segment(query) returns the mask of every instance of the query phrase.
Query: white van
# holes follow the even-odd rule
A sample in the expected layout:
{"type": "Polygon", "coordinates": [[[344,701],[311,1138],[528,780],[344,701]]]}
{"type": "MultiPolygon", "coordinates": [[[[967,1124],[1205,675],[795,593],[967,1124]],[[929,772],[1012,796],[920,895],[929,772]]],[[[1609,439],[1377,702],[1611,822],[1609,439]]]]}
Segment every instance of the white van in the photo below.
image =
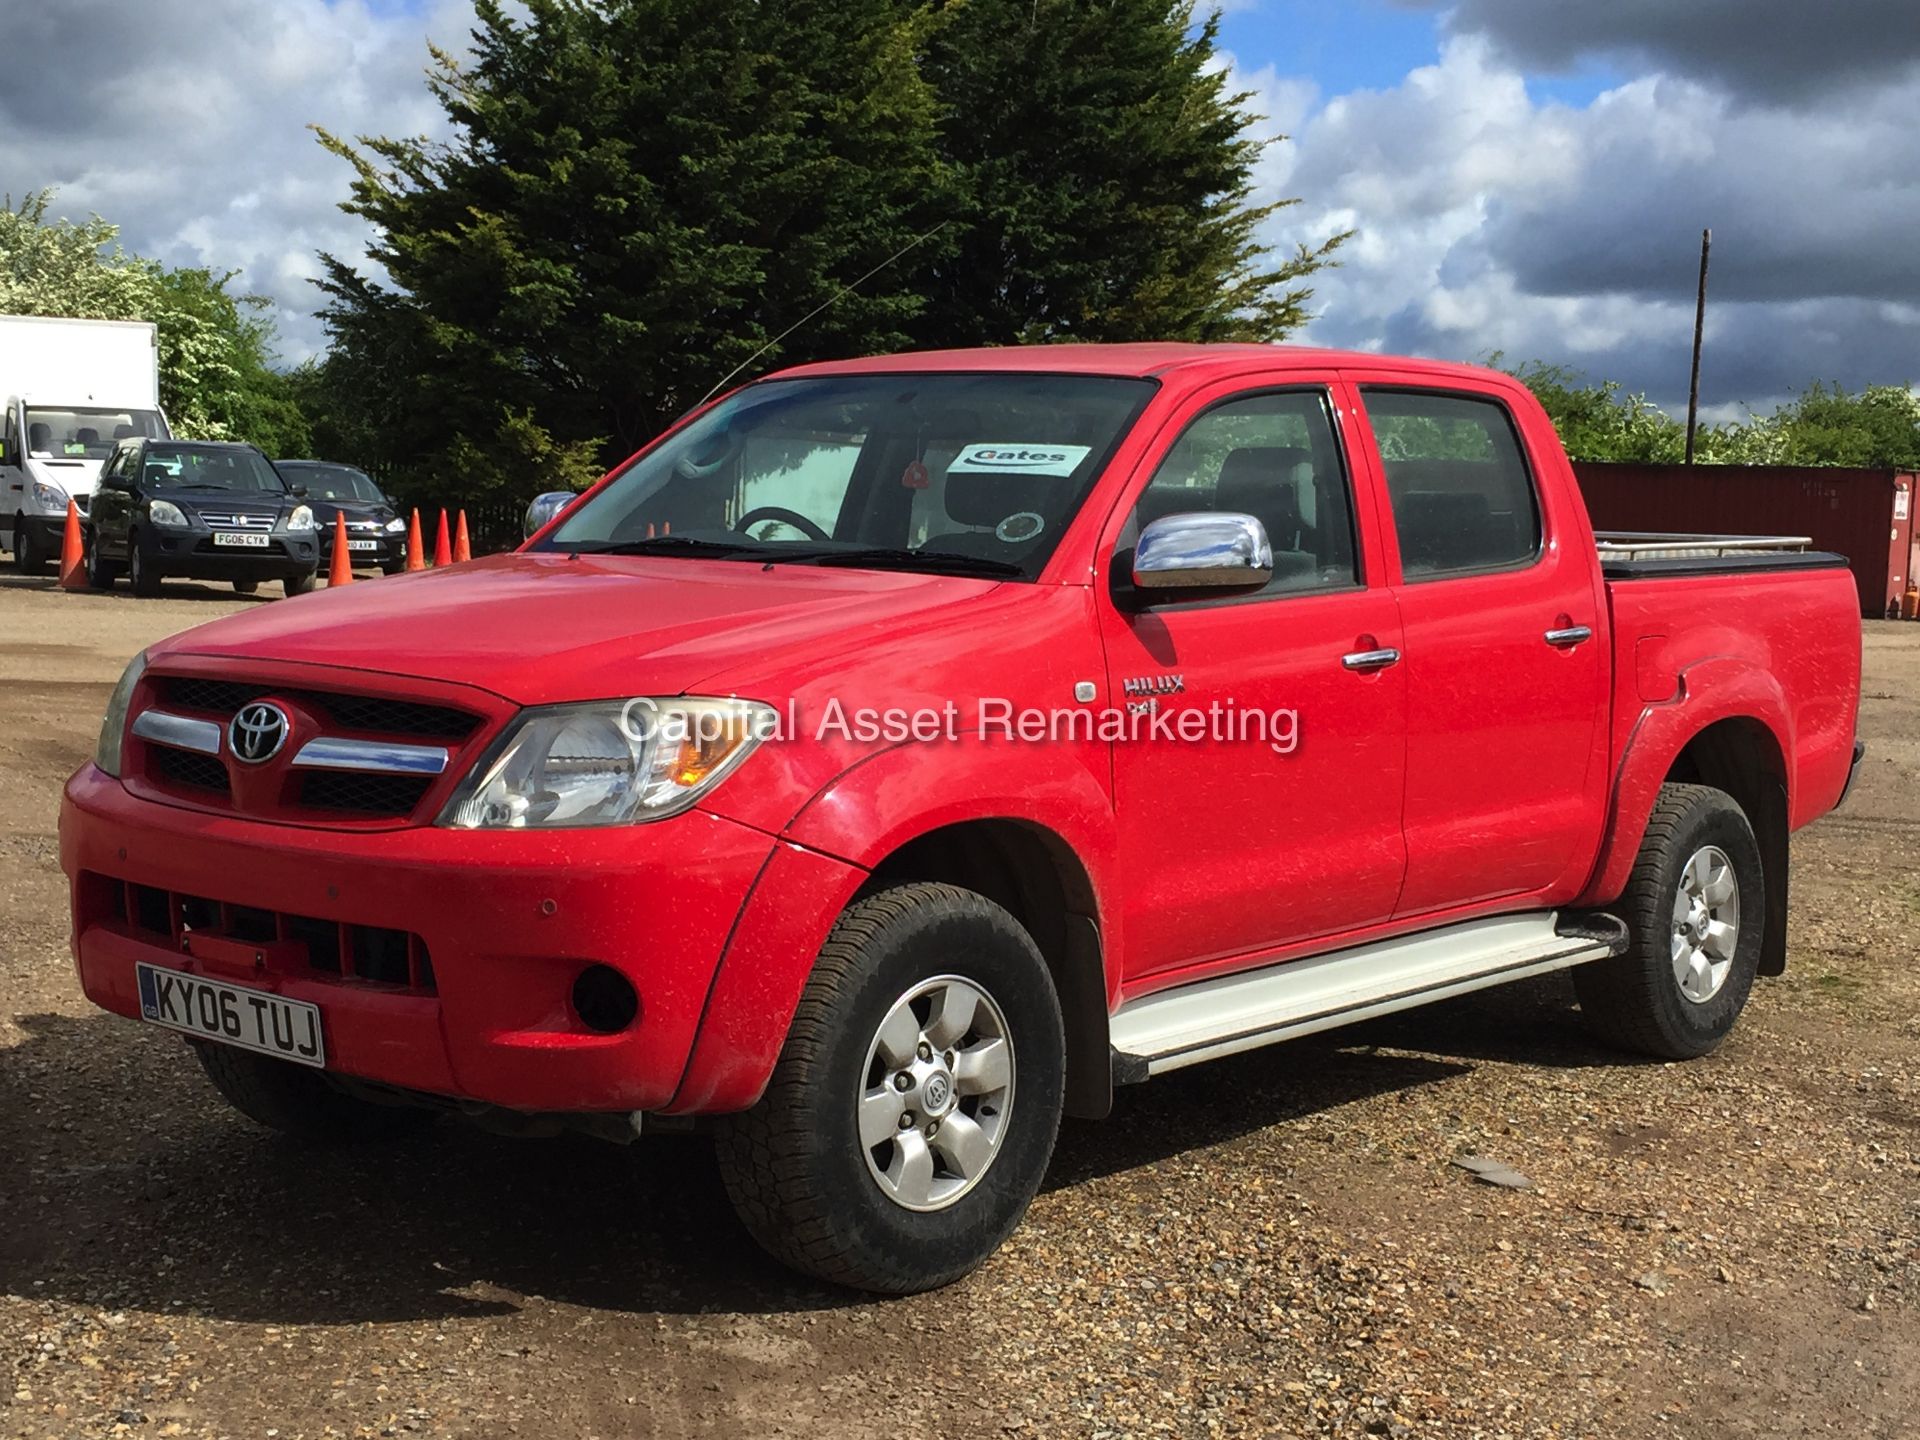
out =
{"type": "Polygon", "coordinates": [[[60,553],[68,499],[74,500],[84,518],[102,464],[121,439],[171,437],[159,403],[156,331],[150,323],[0,315],[0,399],[6,405],[0,440],[0,541],[10,548],[18,569],[37,573],[60,553]]]}

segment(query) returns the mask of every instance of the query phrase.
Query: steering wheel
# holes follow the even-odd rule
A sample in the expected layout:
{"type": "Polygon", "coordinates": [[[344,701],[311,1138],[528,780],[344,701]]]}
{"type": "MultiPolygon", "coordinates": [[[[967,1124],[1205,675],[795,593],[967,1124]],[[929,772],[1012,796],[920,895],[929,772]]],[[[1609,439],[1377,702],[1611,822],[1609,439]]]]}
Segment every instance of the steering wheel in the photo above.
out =
{"type": "Polygon", "coordinates": [[[831,539],[826,531],[806,516],[785,507],[768,505],[757,507],[740,517],[732,527],[737,532],[746,533],[751,525],[767,520],[775,520],[800,530],[812,540],[825,541],[831,539]]]}

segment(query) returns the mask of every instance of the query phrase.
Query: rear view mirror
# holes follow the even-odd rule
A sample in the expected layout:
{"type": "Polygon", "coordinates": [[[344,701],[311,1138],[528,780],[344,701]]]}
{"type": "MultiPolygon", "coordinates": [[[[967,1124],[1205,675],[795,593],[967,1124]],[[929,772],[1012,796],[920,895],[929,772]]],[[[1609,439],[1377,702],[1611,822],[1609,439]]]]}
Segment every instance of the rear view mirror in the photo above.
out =
{"type": "Polygon", "coordinates": [[[298,498],[305,498],[309,492],[308,486],[303,483],[295,483],[288,486],[290,494],[298,498]]]}
{"type": "Polygon", "coordinates": [[[1141,590],[1249,590],[1263,587],[1273,576],[1273,559],[1269,539],[1261,521],[1251,515],[1235,512],[1195,512],[1166,516],[1145,526],[1136,545],[1132,565],[1133,584],[1141,590]]]}

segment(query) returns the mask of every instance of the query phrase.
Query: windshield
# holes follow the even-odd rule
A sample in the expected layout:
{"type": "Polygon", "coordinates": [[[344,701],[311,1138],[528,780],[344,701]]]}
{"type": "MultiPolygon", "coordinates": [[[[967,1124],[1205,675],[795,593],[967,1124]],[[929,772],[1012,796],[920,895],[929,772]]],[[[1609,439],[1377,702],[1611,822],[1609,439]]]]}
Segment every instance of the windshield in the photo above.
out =
{"type": "Polygon", "coordinates": [[[248,448],[216,445],[172,444],[148,446],[145,456],[143,482],[150,488],[173,489],[213,489],[240,492],[286,493],[286,486],[264,456],[248,448]]]}
{"type": "Polygon", "coordinates": [[[920,373],[777,380],[750,385],[631,463],[537,549],[676,553],[722,559],[773,560],[1036,577],[1114,448],[1155,388],[1149,380],[1045,374],[927,374],[920,373]]]}
{"type": "Polygon", "coordinates": [[[85,408],[52,408],[29,406],[26,410],[28,455],[38,459],[105,459],[121,439],[160,438],[167,434],[158,412],[150,410],[124,410],[85,408]]]}
{"type": "Polygon", "coordinates": [[[310,498],[336,503],[386,503],[386,498],[374,481],[362,472],[346,466],[311,462],[279,462],[277,468],[290,483],[306,485],[310,498]]]}

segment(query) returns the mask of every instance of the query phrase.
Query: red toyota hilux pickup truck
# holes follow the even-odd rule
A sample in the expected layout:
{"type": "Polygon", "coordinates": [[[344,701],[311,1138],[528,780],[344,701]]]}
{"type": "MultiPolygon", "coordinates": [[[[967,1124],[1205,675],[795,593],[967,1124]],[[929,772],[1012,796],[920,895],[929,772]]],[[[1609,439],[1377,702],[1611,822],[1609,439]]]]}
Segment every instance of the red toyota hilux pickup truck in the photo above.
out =
{"type": "Polygon", "coordinates": [[[95,757],[68,782],[60,827],[80,982],[99,1006],[184,1032],[224,1098],[263,1124],[317,1139],[389,1134],[450,1109],[532,1130],[570,1125],[629,1139],[649,1128],[705,1124],[745,1227],[776,1256],[816,1276],[884,1292],[937,1286],[980,1264],[1016,1226],[1043,1176],[1062,1115],[1103,1116],[1118,1086],[1209,1059],[1565,966],[1599,1035],[1653,1057],[1696,1057],[1726,1037],[1756,978],[1784,967],[1789,834],[1840,802],[1855,764],[1861,634],[1854,586],[1838,556],[1701,537],[1598,543],[1549,420],[1522,385],[1481,369],[1309,349],[1151,344],[921,353],[801,367],[746,386],[692,415],[564,510],[518,552],[250,611],[175,636],[134,659],[113,694],[95,757]]]}

